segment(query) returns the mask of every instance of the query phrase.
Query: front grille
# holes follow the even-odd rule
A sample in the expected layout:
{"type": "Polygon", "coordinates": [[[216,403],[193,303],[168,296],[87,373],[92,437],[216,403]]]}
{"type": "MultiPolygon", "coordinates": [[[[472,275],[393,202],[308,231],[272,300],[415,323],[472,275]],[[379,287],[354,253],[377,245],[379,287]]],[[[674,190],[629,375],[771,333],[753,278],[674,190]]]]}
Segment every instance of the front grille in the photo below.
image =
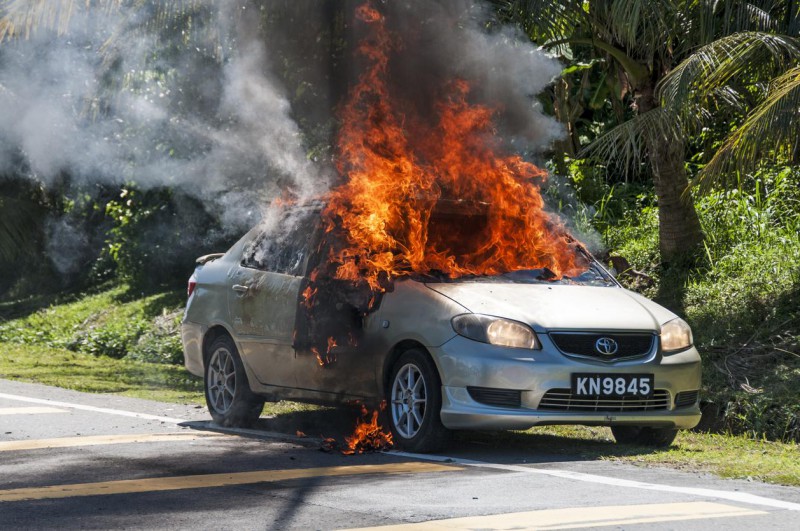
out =
{"type": "Polygon", "coordinates": [[[699,390],[693,390],[695,391],[681,392],[676,395],[675,404],[675,408],[682,408],[689,407],[695,404],[698,400],[699,396],[699,390]]]}
{"type": "Polygon", "coordinates": [[[648,398],[628,397],[593,397],[579,396],[572,393],[570,389],[551,389],[544,395],[539,404],[539,409],[565,411],[606,412],[639,411],[645,411],[668,410],[670,402],[670,396],[667,390],[655,390],[652,397],[648,398]]]}
{"type": "Polygon", "coordinates": [[[478,387],[467,387],[467,390],[472,399],[480,403],[493,406],[504,407],[510,407],[519,408],[521,405],[521,391],[515,390],[502,389],[478,387]]]}
{"type": "Polygon", "coordinates": [[[574,355],[593,358],[605,361],[614,361],[624,359],[630,359],[645,356],[653,350],[656,335],[645,333],[634,334],[602,333],[593,332],[589,333],[569,332],[551,332],[550,337],[561,352],[567,355],[574,355]],[[602,354],[596,348],[596,343],[602,338],[609,338],[616,342],[618,349],[613,355],[602,354]]]}

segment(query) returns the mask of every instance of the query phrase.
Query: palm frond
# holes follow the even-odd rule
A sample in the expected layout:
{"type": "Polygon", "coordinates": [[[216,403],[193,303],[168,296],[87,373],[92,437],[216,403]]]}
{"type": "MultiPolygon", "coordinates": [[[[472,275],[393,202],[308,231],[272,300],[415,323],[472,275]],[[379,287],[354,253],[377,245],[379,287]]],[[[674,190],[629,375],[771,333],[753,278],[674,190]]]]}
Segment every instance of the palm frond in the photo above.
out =
{"type": "Polygon", "coordinates": [[[618,44],[633,56],[649,64],[658,56],[669,53],[672,37],[676,32],[676,25],[678,13],[677,2],[671,1],[618,0],[610,2],[599,2],[591,6],[597,28],[606,28],[609,33],[607,39],[618,44]]]}
{"type": "Polygon", "coordinates": [[[725,34],[729,34],[744,31],[781,31],[781,4],[788,3],[781,0],[758,0],[754,1],[732,0],[723,0],[725,1],[710,2],[722,26],[721,30],[725,34]]]}
{"type": "MultiPolygon", "coordinates": [[[[67,34],[74,16],[82,10],[101,10],[106,14],[125,11],[128,19],[127,30],[138,28],[152,34],[173,30],[180,25],[174,23],[191,16],[191,14],[209,6],[208,0],[23,0],[0,0],[0,42],[9,38],[30,38],[35,31],[54,31],[59,35],[67,34]]],[[[184,24],[182,28],[185,35],[196,30],[202,24],[184,24]]]]}
{"type": "Polygon", "coordinates": [[[684,142],[681,124],[663,108],[659,107],[638,115],[612,129],[584,148],[579,156],[599,161],[612,162],[622,168],[626,179],[633,174],[646,158],[650,146],[666,143],[684,142]]]}
{"type": "Polygon", "coordinates": [[[576,27],[587,20],[588,14],[584,2],[580,0],[568,0],[557,2],[550,0],[493,0],[492,2],[499,14],[499,18],[503,21],[516,23],[536,44],[545,45],[553,41],[558,41],[573,35],[576,27]]]}
{"type": "Polygon", "coordinates": [[[112,9],[121,5],[124,0],[3,0],[0,4],[0,42],[7,38],[21,37],[29,38],[34,31],[41,29],[55,31],[60,35],[67,33],[71,21],[76,9],[81,9],[81,3],[85,9],[95,8],[112,9]]]}
{"type": "Polygon", "coordinates": [[[718,93],[719,89],[730,85],[731,80],[745,74],[761,73],[771,77],[800,57],[800,42],[791,37],[760,32],[742,32],[721,38],[700,48],[671,71],[659,84],[657,91],[663,105],[672,112],[681,113],[685,119],[686,103],[693,101],[701,103],[718,93]]]}
{"type": "Polygon", "coordinates": [[[700,173],[693,184],[698,185],[701,191],[706,191],[712,186],[721,182],[735,170],[747,170],[753,168],[766,155],[792,159],[800,148],[800,66],[796,66],[777,78],[771,83],[767,98],[751,112],[742,126],[729,136],[711,160],[700,173]]]}

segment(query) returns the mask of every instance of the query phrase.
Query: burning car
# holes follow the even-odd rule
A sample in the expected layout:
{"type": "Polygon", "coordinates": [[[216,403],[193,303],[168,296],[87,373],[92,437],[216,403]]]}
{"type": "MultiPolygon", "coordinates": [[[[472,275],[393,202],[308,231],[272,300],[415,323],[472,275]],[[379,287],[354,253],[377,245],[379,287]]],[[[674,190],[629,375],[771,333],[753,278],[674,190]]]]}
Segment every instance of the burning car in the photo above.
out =
{"type": "Polygon", "coordinates": [[[618,441],[657,445],[671,444],[678,430],[695,426],[699,420],[700,359],[689,326],[670,311],[622,287],[546,207],[541,191],[548,174],[502,140],[495,123],[503,104],[481,101],[467,77],[430,78],[424,98],[412,98],[391,69],[404,48],[400,32],[390,31],[384,13],[368,1],[355,9],[355,24],[363,35],[355,49],[361,73],[337,111],[338,125],[333,166],[339,181],[318,197],[320,204],[307,204],[289,189],[264,222],[223,254],[203,256],[191,280],[182,331],[186,367],[205,379],[205,397],[214,420],[225,425],[248,425],[257,419],[265,400],[286,399],[320,403],[385,400],[394,442],[409,450],[431,451],[442,447],[452,429],[521,429],[544,424],[609,425],[618,441]]]}
{"type": "MultiPolygon", "coordinates": [[[[265,400],[287,399],[315,403],[386,400],[393,441],[414,452],[441,449],[452,429],[525,429],[536,425],[569,424],[609,426],[618,442],[654,445],[670,445],[679,429],[691,428],[699,422],[700,359],[687,324],[668,310],[624,288],[587,253],[579,248],[576,275],[557,275],[547,267],[520,269],[500,274],[451,276],[432,270],[424,274],[412,274],[374,288],[324,274],[336,241],[326,229],[321,206],[290,207],[270,223],[256,227],[224,254],[202,257],[189,283],[189,297],[182,325],[186,368],[204,379],[208,408],[215,421],[229,426],[247,426],[258,418],[265,400]]],[[[428,240],[445,239],[452,252],[458,254],[458,240],[486,230],[488,213],[472,205],[442,202],[431,211],[428,240]]]]}

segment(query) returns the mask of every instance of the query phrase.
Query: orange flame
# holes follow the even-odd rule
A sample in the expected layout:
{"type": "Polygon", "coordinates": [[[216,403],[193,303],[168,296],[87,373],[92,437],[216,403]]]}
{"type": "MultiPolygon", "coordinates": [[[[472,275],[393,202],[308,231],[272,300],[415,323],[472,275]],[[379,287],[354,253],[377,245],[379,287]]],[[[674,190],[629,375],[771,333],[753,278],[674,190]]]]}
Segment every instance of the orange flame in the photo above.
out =
{"type": "Polygon", "coordinates": [[[324,357],[322,355],[317,347],[311,347],[311,350],[315,355],[320,366],[324,366],[328,364],[332,363],[336,361],[336,356],[332,349],[338,346],[336,341],[334,337],[329,337],[327,340],[327,347],[326,352],[324,357]]]}
{"type": "Polygon", "coordinates": [[[327,347],[325,360],[328,364],[336,361],[336,355],[333,351],[334,348],[338,346],[336,341],[334,337],[329,337],[327,341],[327,347]]]}
{"type": "Polygon", "coordinates": [[[439,271],[452,278],[465,275],[492,275],[521,269],[548,268],[558,277],[583,271],[587,265],[575,251],[579,245],[559,222],[546,213],[539,187],[545,180],[547,173],[517,155],[504,152],[492,122],[496,108],[469,103],[470,85],[460,78],[443,84],[434,116],[424,116],[392,91],[387,79],[391,48],[396,45],[381,14],[367,2],[356,9],[356,19],[368,27],[368,37],[360,43],[358,51],[369,63],[340,112],[341,124],[337,145],[337,170],[347,181],[330,192],[324,214],[327,233],[340,228],[345,243],[329,255],[337,279],[368,282],[372,290],[383,291],[380,280],[439,271]],[[436,227],[433,218],[438,203],[456,199],[461,212],[482,214],[485,224],[473,230],[469,228],[436,227]]]}
{"type": "Polygon", "coordinates": [[[326,362],[325,358],[323,358],[323,357],[317,348],[318,347],[311,347],[311,351],[315,356],[319,365],[321,366],[325,366],[326,362]]]}
{"type": "MultiPolygon", "coordinates": [[[[360,454],[371,451],[381,451],[393,447],[392,434],[384,430],[378,423],[379,410],[374,410],[371,415],[366,407],[363,403],[361,406],[361,416],[357,422],[354,433],[350,436],[345,438],[346,448],[342,449],[342,453],[346,455],[360,454]]],[[[386,407],[386,403],[384,400],[379,407],[382,412],[386,407]]]]}
{"type": "Polygon", "coordinates": [[[314,285],[309,284],[302,293],[303,302],[307,307],[311,307],[313,303],[313,299],[318,289],[312,286],[314,285]]]}

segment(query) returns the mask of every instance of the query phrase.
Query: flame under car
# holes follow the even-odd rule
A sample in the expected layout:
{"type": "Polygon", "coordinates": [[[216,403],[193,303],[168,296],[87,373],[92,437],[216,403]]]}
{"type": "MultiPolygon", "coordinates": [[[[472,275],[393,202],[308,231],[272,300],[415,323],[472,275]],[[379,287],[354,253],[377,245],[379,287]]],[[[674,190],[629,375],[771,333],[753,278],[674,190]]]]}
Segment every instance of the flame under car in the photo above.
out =
{"type": "MultiPolygon", "coordinates": [[[[343,280],[317,278],[328,251],[318,207],[294,207],[274,220],[253,229],[224,254],[203,256],[192,277],[182,329],[186,368],[204,379],[207,404],[214,420],[226,426],[248,426],[260,416],[264,401],[285,399],[315,403],[386,400],[394,443],[411,451],[435,451],[446,445],[451,429],[525,429],[536,425],[571,424],[610,426],[617,442],[669,446],[679,429],[693,428],[699,421],[700,357],[694,346],[689,326],[666,308],[621,287],[603,267],[586,254],[586,268],[579,275],[558,277],[546,268],[513,271],[503,274],[452,278],[434,271],[389,281],[384,290],[366,292],[343,280]]],[[[481,231],[480,211],[449,209],[431,215],[432,237],[446,238],[448,245],[457,249],[459,236],[481,231]]]]}

